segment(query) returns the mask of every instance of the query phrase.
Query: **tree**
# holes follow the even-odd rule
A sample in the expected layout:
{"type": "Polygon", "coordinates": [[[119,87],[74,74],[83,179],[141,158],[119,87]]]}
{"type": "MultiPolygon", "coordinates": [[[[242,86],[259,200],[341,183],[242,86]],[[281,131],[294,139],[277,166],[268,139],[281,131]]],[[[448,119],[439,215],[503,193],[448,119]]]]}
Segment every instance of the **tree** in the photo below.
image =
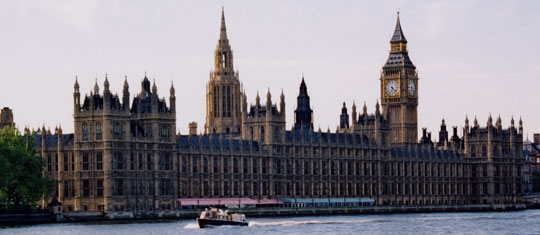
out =
{"type": "Polygon", "coordinates": [[[535,192],[540,192],[540,169],[537,169],[532,172],[532,177],[531,181],[532,185],[532,191],[535,192]]]}
{"type": "Polygon", "coordinates": [[[12,205],[16,210],[22,203],[33,205],[45,196],[50,195],[56,184],[55,180],[43,174],[45,165],[43,159],[37,155],[33,149],[33,136],[29,136],[26,142],[19,131],[13,125],[0,129],[0,200],[8,205],[12,205]]]}

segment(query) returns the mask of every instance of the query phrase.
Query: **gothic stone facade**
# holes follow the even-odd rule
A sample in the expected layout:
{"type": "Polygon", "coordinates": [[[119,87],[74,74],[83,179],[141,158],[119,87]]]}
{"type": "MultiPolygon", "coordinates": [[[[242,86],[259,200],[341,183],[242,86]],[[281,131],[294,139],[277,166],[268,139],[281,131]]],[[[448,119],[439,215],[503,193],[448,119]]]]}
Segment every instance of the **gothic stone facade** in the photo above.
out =
{"type": "Polygon", "coordinates": [[[392,38],[390,55],[381,75],[381,91],[382,113],[377,102],[374,114],[368,114],[365,104],[361,113],[357,113],[355,103],[350,118],[345,102],[340,117],[340,127],[334,132],[313,129],[313,115],[306,83],[302,77],[293,126],[289,131],[285,127],[285,96],[281,93],[279,106],[272,102],[270,91],[263,106],[257,94],[255,105],[247,106],[247,97],[240,90],[239,74],[232,70],[232,54],[226,34],[224,14],[222,17],[221,34],[215,56],[215,69],[211,75],[207,93],[207,115],[204,135],[197,135],[195,122],[190,124],[190,133],[186,135],[176,134],[175,90],[171,87],[168,105],[164,98],[159,98],[155,84],[151,90],[149,81],[145,76],[141,84],[141,92],[131,100],[126,78],[122,98],[111,94],[106,76],[102,95],[97,84],[81,103],[78,81],[74,88],[74,134],[63,134],[61,128],[57,128],[54,134],[44,128],[36,133],[35,148],[47,162],[46,173],[59,181],[55,195],[62,203],[63,211],[104,211],[112,215],[116,213],[142,213],[174,210],[176,198],[213,198],[236,197],[265,198],[298,197],[308,198],[325,197],[367,197],[375,199],[378,205],[448,205],[481,203],[500,204],[522,204],[522,121],[517,128],[512,120],[509,128],[503,130],[500,117],[494,126],[490,116],[486,127],[480,127],[476,119],[473,125],[466,119],[462,136],[458,136],[457,126],[450,137],[443,119],[438,142],[431,141],[431,134],[424,130],[423,138],[417,139],[418,76],[407,54],[406,43],[399,20],[392,38]]]}

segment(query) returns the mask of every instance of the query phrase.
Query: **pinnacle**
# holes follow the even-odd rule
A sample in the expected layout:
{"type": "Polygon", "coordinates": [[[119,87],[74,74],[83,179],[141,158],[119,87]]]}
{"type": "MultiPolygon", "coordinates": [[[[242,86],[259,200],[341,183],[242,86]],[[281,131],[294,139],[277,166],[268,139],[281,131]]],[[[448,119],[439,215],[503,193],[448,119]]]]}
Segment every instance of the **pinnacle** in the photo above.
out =
{"type": "Polygon", "coordinates": [[[174,85],[172,80],[171,82],[170,93],[174,93],[175,91],[174,85]]]}
{"type": "Polygon", "coordinates": [[[99,94],[99,88],[97,80],[97,78],[95,79],[94,92],[95,94],[99,94]]]}
{"type": "Polygon", "coordinates": [[[129,87],[127,79],[127,75],[125,76],[124,85],[124,89],[130,88],[129,87]]]}
{"type": "Polygon", "coordinates": [[[227,38],[226,26],[225,21],[224,11],[224,7],[222,7],[221,25],[220,30],[220,40],[226,40],[227,38]]]}

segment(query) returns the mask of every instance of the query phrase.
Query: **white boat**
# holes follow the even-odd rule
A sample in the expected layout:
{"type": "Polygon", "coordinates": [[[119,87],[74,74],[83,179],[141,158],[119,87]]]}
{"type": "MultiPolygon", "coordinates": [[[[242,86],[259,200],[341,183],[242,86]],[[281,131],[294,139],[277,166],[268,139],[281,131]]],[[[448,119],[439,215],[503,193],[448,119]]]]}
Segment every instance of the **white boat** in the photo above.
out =
{"type": "Polygon", "coordinates": [[[200,228],[211,226],[231,225],[232,226],[248,226],[248,223],[245,218],[245,214],[237,213],[228,214],[228,210],[224,211],[220,209],[215,208],[211,208],[210,210],[206,209],[201,212],[200,216],[197,220],[200,228]]]}

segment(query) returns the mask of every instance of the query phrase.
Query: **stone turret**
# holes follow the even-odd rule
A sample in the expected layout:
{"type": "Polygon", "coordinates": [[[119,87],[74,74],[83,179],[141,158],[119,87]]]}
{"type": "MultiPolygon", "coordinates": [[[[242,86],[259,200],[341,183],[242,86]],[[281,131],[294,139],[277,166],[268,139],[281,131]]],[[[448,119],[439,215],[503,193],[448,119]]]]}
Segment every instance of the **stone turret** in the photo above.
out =
{"type": "Polygon", "coordinates": [[[523,123],[521,117],[520,117],[518,131],[519,129],[518,133],[521,135],[523,135],[523,123]]]}
{"type": "Polygon", "coordinates": [[[353,100],[352,110],[351,115],[352,119],[351,122],[351,126],[354,130],[355,125],[356,127],[357,120],[357,116],[358,118],[356,108],[355,101],[353,100]]]}
{"type": "Polygon", "coordinates": [[[349,128],[349,116],[347,111],[346,104],[347,103],[343,102],[342,113],[341,111],[340,120],[340,124],[339,128],[345,131],[349,128]]]}
{"type": "Polygon", "coordinates": [[[313,129],[313,111],[310,105],[310,98],[307,91],[307,87],[303,76],[302,79],[299,90],[299,94],[297,98],[297,107],[295,111],[295,129],[299,129],[302,127],[305,129],[313,129]]]}
{"type": "Polygon", "coordinates": [[[99,88],[97,78],[95,80],[94,90],[94,94],[99,94],[99,88]]]}
{"type": "Polygon", "coordinates": [[[171,112],[175,113],[176,111],[176,100],[174,84],[171,81],[170,93],[169,100],[170,104],[169,102],[171,112]]]}
{"type": "Polygon", "coordinates": [[[79,85],[77,76],[75,77],[74,92],[73,96],[74,98],[74,114],[78,112],[79,111],[81,107],[80,100],[80,96],[79,85]]]}
{"type": "Polygon", "coordinates": [[[205,133],[240,133],[242,120],[241,100],[242,98],[241,85],[238,72],[234,71],[233,52],[230,46],[225,21],[224,9],[222,9],[221,19],[220,34],[214,55],[214,69],[210,74],[210,80],[207,86],[206,105],[206,114],[205,133]]]}
{"type": "Polygon", "coordinates": [[[130,100],[129,85],[127,80],[127,76],[125,76],[124,84],[123,87],[122,104],[123,108],[125,111],[129,111],[130,109],[130,100]]]}
{"type": "Polygon", "coordinates": [[[445,120],[443,118],[442,121],[440,128],[439,135],[439,141],[438,145],[441,146],[448,142],[448,132],[446,128],[445,120]]]}
{"type": "MultiPolygon", "coordinates": [[[[257,93],[255,105],[251,105],[247,111],[243,111],[242,126],[242,137],[245,139],[252,139],[258,141],[262,144],[267,144],[279,143],[284,140],[285,128],[285,109],[284,94],[281,95],[281,107],[278,108],[277,104],[272,104],[270,89],[268,90],[265,105],[261,105],[259,94],[257,93]]],[[[244,99],[243,103],[248,103],[244,99]]]]}
{"type": "Polygon", "coordinates": [[[285,117],[285,105],[286,107],[284,92],[283,94],[283,89],[281,90],[280,101],[280,111],[285,117]]]}

